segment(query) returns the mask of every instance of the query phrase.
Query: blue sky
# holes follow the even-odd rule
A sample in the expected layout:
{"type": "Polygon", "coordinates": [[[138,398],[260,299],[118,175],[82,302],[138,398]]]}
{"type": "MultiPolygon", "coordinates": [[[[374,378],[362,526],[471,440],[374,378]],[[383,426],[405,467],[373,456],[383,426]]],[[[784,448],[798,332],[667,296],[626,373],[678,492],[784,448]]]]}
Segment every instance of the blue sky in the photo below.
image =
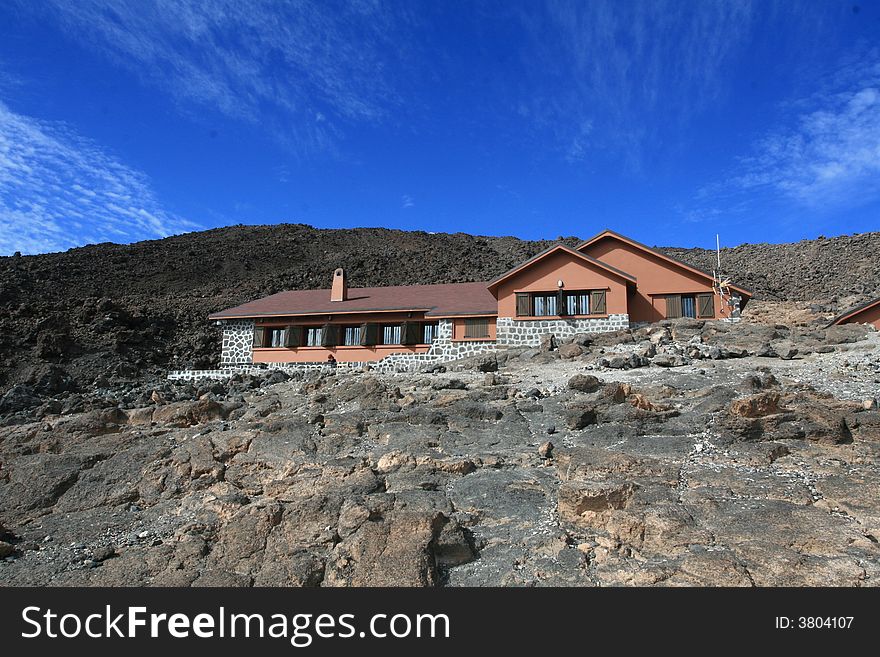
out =
{"type": "Polygon", "coordinates": [[[724,2],[711,0],[536,2],[374,1],[334,2],[7,0],[0,5],[0,254],[56,251],[100,241],[128,242],[232,224],[306,223],[319,227],[381,226],[404,229],[542,238],[592,234],[608,226],[651,244],[713,247],[716,231],[728,245],[880,230],[880,3],[827,0],[724,2]]]}

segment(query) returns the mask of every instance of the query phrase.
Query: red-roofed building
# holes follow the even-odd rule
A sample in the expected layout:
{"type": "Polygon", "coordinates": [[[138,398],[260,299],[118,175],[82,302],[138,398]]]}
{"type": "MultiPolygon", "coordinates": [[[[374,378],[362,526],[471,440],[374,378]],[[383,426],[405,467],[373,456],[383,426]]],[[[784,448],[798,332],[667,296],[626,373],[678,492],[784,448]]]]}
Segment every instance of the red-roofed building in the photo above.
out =
{"type": "Polygon", "coordinates": [[[331,289],[285,291],[210,315],[224,327],[221,363],[224,367],[262,363],[372,362],[386,359],[409,364],[464,356],[501,346],[538,344],[544,334],[553,333],[558,339],[578,333],[609,331],[670,317],[735,318],[751,293],[732,284],[719,289],[713,276],[613,232],[607,230],[574,249],[556,244],[489,282],[361,288],[348,288],[345,271],[334,271],[331,289]]]}
{"type": "Polygon", "coordinates": [[[871,324],[878,329],[880,329],[880,296],[849,310],[832,320],[831,325],[835,325],[851,323],[871,324]]]}

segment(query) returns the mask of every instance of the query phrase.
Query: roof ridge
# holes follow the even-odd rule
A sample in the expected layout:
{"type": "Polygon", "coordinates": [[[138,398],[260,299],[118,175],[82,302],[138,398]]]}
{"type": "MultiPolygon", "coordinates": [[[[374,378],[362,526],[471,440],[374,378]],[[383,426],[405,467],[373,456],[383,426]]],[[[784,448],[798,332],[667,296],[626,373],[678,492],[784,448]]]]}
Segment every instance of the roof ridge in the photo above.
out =
{"type": "MultiPolygon", "coordinates": [[[[605,229],[592,237],[584,241],[575,248],[579,250],[605,236],[612,236],[622,240],[644,250],[688,269],[694,272],[714,280],[714,275],[705,270],[690,264],[674,256],[662,252],[639,241],[617,232],[610,229],[605,229]]],[[[730,286],[751,296],[754,295],[753,291],[742,286],[734,284],[730,286]]]]}

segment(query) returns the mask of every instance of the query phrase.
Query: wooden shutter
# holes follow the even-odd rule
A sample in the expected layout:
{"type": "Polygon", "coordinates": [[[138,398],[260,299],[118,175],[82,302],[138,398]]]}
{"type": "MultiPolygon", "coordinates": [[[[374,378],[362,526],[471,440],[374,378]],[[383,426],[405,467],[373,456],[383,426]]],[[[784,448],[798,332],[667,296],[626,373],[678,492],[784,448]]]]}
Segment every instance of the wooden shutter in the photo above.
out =
{"type": "Polygon", "coordinates": [[[666,295],[666,318],[681,318],[682,312],[681,295],[666,295]]]}
{"type": "Polygon", "coordinates": [[[361,325],[360,338],[360,346],[375,346],[377,343],[378,325],[374,323],[365,323],[361,325]]]}
{"type": "Polygon", "coordinates": [[[404,322],[402,327],[401,344],[406,345],[410,345],[419,344],[421,341],[421,323],[417,322],[404,322]]]}
{"type": "Polygon", "coordinates": [[[285,333],[284,346],[288,348],[294,348],[302,345],[302,338],[303,326],[291,326],[293,325],[286,327],[285,333]]]}
{"type": "Polygon", "coordinates": [[[321,345],[326,347],[337,346],[339,343],[339,325],[327,323],[322,328],[322,334],[321,345]]]}
{"type": "Polygon", "coordinates": [[[715,314],[714,301],[714,294],[705,293],[697,295],[697,316],[700,318],[714,318],[715,314]]]}
{"type": "Polygon", "coordinates": [[[531,316],[531,301],[529,293],[516,293],[516,316],[531,316]]]}
{"type": "Polygon", "coordinates": [[[568,294],[561,289],[559,289],[557,293],[557,316],[564,316],[568,315],[567,302],[568,294]]]}
{"type": "Polygon", "coordinates": [[[603,315],[607,313],[606,298],[606,291],[604,290],[591,291],[590,314],[603,315]]]}
{"type": "Polygon", "coordinates": [[[474,338],[479,339],[488,337],[488,319],[482,318],[478,319],[471,319],[465,320],[465,338],[474,338]]]}
{"type": "Polygon", "coordinates": [[[258,348],[264,347],[265,345],[266,329],[263,327],[256,327],[254,330],[253,347],[258,348]]]}

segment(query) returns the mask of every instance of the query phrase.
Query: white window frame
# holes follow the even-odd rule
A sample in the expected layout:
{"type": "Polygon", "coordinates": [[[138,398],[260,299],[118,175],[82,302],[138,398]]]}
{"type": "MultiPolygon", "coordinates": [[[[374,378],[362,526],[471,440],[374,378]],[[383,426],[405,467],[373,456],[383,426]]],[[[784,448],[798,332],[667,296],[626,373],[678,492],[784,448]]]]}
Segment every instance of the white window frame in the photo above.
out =
{"type": "Polygon", "coordinates": [[[382,325],[382,344],[387,345],[400,345],[402,342],[402,324],[389,324],[387,325],[382,325]]]}
{"type": "Polygon", "coordinates": [[[356,346],[360,344],[361,330],[361,326],[349,326],[344,328],[343,343],[344,346],[356,346]]]}
{"type": "Polygon", "coordinates": [[[422,327],[422,336],[423,344],[430,344],[437,339],[439,331],[439,327],[438,323],[425,323],[422,327]]]}
{"type": "Polygon", "coordinates": [[[321,346],[322,336],[322,327],[306,327],[305,330],[306,333],[305,346],[310,347],[314,347],[321,346]]]}

